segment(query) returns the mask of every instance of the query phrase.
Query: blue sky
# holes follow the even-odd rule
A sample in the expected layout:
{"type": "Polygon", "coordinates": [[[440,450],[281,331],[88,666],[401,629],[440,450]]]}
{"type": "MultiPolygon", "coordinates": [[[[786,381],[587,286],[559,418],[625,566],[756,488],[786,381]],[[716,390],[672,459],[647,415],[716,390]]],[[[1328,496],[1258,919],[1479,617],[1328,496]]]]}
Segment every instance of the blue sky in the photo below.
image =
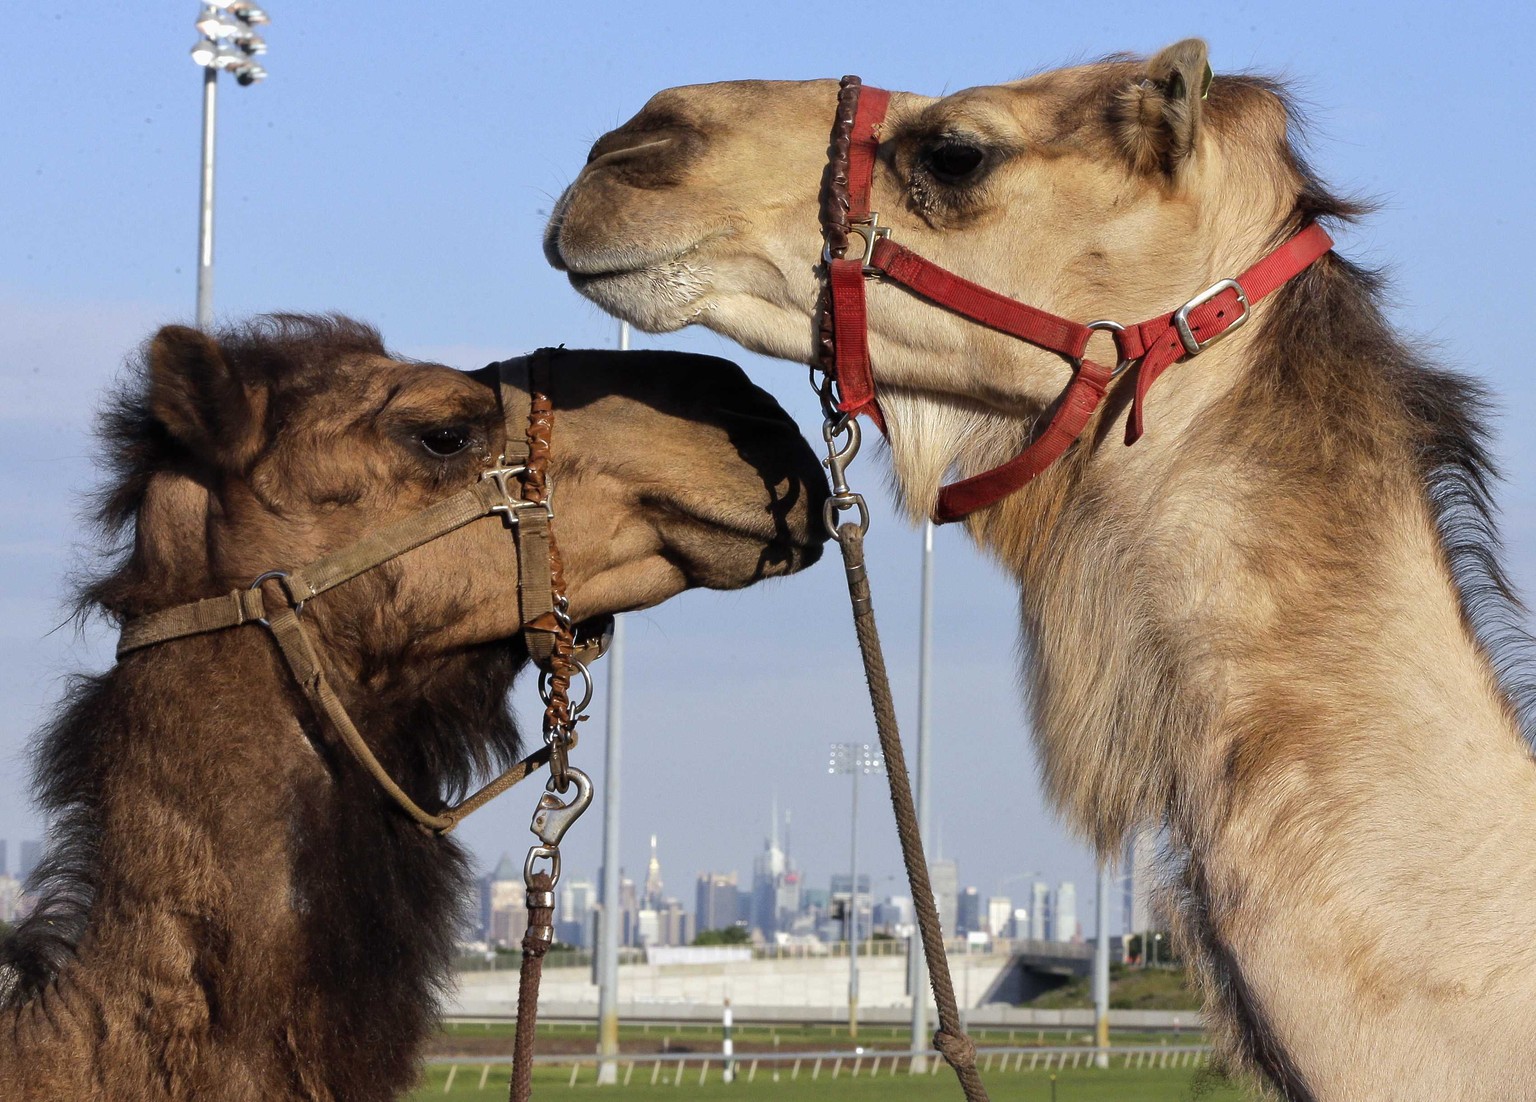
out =
{"type": "MultiPolygon", "coordinates": [[[[873,84],[937,93],[1116,51],[1148,52],[1190,33],[1207,37],[1216,71],[1256,70],[1289,78],[1309,110],[1314,163],[1335,186],[1378,199],[1381,211],[1339,239],[1342,252],[1391,270],[1395,321],[1432,344],[1437,358],[1485,378],[1504,410],[1497,426],[1510,565],[1523,592],[1532,592],[1536,455],[1527,413],[1536,391],[1521,340],[1531,313],[1534,16],[1511,2],[1466,9],[1414,4],[947,4],[892,3],[847,10],[845,31],[827,32],[827,5],[566,4],[493,7],[273,0],[265,85],[221,90],[215,308],[224,319],[271,309],[342,310],[376,323],[395,350],[470,368],[541,344],[610,345],[616,327],[543,264],[538,235],[552,199],[582,164],[588,144],[664,86],[728,78],[862,75],[873,84]]],[[[89,555],[77,517],[97,475],[89,429],[94,403],[127,352],[165,321],[189,321],[193,305],[200,75],[187,56],[197,4],[12,5],[0,78],[0,588],[0,838],[36,837],[41,827],[26,801],[24,746],[72,670],[101,668],[110,652],[101,633],[63,629],[64,573],[89,555]]],[[[794,812],[793,848],[816,886],[847,861],[846,779],[824,774],[827,741],[872,738],[837,569],[830,560],[806,575],[739,594],[693,594],[630,620],[625,762],[625,866],[643,872],[648,834],[658,833],[667,886],[690,904],[697,871],[750,871],[773,795],[794,812]]],[[[1030,871],[1078,881],[1082,911],[1091,909],[1092,860],[1043,807],[1016,682],[1014,599],[1006,582],[952,530],[938,536],[934,800],[946,852],[984,893],[1030,871]]],[[[897,694],[913,724],[919,540],[883,498],[883,459],[854,468],[876,505],[871,568],[897,694]]],[[[737,357],[815,434],[815,415],[801,368],[750,356],[706,332],[636,340],[737,357]]],[[[531,797],[513,795],[469,822],[463,835],[485,862],[527,846],[531,797]]],[[[885,807],[866,799],[860,849],[881,890],[899,890],[899,860],[885,807]]],[[[600,830],[595,816],[567,836],[567,875],[595,872],[600,830]]],[[[600,773],[601,700],[577,758],[600,773]]],[[[531,717],[531,687],[523,686],[518,707],[531,717]]]]}

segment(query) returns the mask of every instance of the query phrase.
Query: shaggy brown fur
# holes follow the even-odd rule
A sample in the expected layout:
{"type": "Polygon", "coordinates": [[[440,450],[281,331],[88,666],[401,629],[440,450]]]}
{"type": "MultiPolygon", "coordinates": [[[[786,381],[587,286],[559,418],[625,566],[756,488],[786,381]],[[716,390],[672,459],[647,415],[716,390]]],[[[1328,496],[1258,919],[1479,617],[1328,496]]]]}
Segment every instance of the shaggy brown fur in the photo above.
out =
{"type": "MultiPolygon", "coordinates": [[[[33,881],[41,904],[0,949],[0,1099],[357,1100],[393,1098],[412,1085],[467,903],[467,856],[452,840],[426,836],[392,805],[308,708],[261,629],[252,626],[179,640],[134,654],[104,675],[79,679],[39,747],[34,769],[40,802],[54,822],[49,859],[33,881]]],[[[86,589],[85,606],[119,618],[221,592],[264,569],[303,562],[464,486],[501,447],[497,397],[483,381],[443,367],[391,360],[373,330],[342,318],[276,317],[211,339],[174,327],[157,336],[106,419],[103,443],[117,470],[103,497],[103,524],[130,537],[122,560],[86,589]],[[441,458],[425,449],[424,433],[460,425],[470,442],[461,454],[441,458]]],[[[816,461],[788,418],[732,365],[698,357],[569,352],[556,359],[553,479],[573,609],[578,617],[649,604],[691,585],[738,586],[798,568],[816,557],[822,484],[816,461]]],[[[504,697],[527,654],[515,632],[516,561],[501,522],[488,518],[405,556],[306,605],[352,717],[413,798],[434,809],[519,749],[504,697]]]]}
{"type": "MultiPolygon", "coordinates": [[[[1128,376],[1085,441],[1045,476],[967,524],[1019,581],[1035,735],[1051,800],[1111,860],[1136,826],[1167,828],[1179,939],[1206,987],[1210,1024],[1235,1063],[1261,1072],[1284,1098],[1343,1101],[1536,1098],[1536,1052],[1524,1023],[1536,1015],[1536,772],[1505,671],[1525,648],[1497,561],[1479,388],[1426,364],[1383,320],[1376,278],[1332,253],[1256,308],[1250,324],[1167,374],[1150,392],[1147,436],[1123,447],[1128,376]]],[[[1159,315],[1252,263],[1305,224],[1357,214],[1309,174],[1292,141],[1289,104],[1268,80],[1218,76],[1202,100],[1205,44],[1188,40],[1145,60],[1124,57],[934,99],[895,92],[883,130],[872,204],[900,242],[965,277],[1070,318],[1132,321],[1159,315]]],[[[697,320],[760,351],[810,363],[817,297],[815,216],[835,83],[719,84],[660,92],[624,132],[663,115],[690,141],[608,142],[555,207],[545,249],[584,294],[629,320],[660,330],[697,320]]],[[[1067,378],[1061,361],[877,281],[869,286],[870,341],[897,477],[914,514],[928,513],[946,473],[972,474],[1013,456],[1067,378]]]]}

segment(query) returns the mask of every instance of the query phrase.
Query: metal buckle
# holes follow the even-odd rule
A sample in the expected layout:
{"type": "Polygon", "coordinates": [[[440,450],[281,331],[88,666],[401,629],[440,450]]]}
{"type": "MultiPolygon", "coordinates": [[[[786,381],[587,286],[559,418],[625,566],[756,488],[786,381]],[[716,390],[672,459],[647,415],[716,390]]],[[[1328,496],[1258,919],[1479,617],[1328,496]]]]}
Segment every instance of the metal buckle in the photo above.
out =
{"type": "MultiPolygon", "coordinates": [[[[867,220],[860,220],[849,224],[848,231],[849,241],[841,259],[849,260],[860,259],[864,275],[871,276],[880,274],[879,270],[871,266],[874,250],[878,240],[891,237],[891,227],[879,225],[879,212],[871,212],[867,220]],[[852,252],[854,235],[864,240],[862,255],[852,252]]],[[[823,260],[829,262],[835,258],[831,255],[831,248],[828,244],[823,251],[823,260]]]]}
{"type": "Polygon", "coordinates": [[[1191,358],[1243,325],[1249,318],[1251,309],[1249,301],[1241,285],[1235,279],[1222,279],[1187,302],[1173,313],[1173,323],[1186,352],[1191,358]],[[1190,326],[1188,319],[1192,311],[1227,290],[1235,291],[1243,311],[1223,329],[1202,342],[1197,339],[1190,326]]]}
{"type": "MultiPolygon", "coordinates": [[[[480,474],[480,482],[491,478],[495,483],[505,503],[490,506],[489,513],[493,515],[501,515],[509,526],[516,525],[518,521],[517,511],[527,508],[543,508],[550,519],[554,519],[551,501],[535,502],[523,500],[519,494],[514,495],[508,480],[522,477],[529,470],[525,465],[513,466],[499,465],[480,474]]],[[[498,463],[506,463],[503,457],[498,463]]]]}

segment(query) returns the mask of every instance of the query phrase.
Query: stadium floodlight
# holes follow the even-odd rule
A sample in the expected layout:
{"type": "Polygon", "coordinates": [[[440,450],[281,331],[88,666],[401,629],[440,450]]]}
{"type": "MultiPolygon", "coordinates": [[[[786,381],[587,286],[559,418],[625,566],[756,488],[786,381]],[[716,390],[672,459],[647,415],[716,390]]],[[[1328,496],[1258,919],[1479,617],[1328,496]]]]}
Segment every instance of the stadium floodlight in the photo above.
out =
{"type": "Polygon", "coordinates": [[[212,325],[213,221],[214,157],[218,71],[226,71],[243,87],[265,80],[268,72],[252,58],[268,53],[265,40],[252,31],[255,26],[271,23],[267,12],[249,0],[203,0],[194,26],[201,37],[190,51],[193,62],[204,69],[202,143],[197,281],[197,324],[205,329],[212,325]]]}
{"type": "Polygon", "coordinates": [[[228,7],[229,12],[249,26],[269,23],[270,19],[265,10],[246,0],[233,0],[228,7]]]}

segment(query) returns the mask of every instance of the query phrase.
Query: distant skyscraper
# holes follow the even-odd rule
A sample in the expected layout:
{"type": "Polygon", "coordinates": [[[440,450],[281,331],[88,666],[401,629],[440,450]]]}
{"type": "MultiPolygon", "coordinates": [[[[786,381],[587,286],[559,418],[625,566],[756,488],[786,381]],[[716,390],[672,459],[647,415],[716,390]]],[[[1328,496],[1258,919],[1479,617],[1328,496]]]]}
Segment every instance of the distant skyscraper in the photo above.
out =
{"type": "Polygon", "coordinates": [[[593,918],[596,899],[594,884],[588,879],[572,879],[561,888],[559,918],[557,925],[557,938],[563,943],[581,948],[592,947],[595,927],[593,918]]]}
{"type": "Polygon", "coordinates": [[[1012,900],[1007,897],[994,896],[988,898],[986,910],[986,929],[991,937],[1011,937],[1011,922],[1013,914],[1012,900]]]}
{"type": "Polygon", "coordinates": [[[721,929],[735,925],[740,916],[738,878],[735,872],[727,874],[701,873],[697,879],[695,917],[697,931],[721,929]]]}
{"type": "Polygon", "coordinates": [[[956,915],[956,932],[960,937],[982,930],[981,901],[978,889],[973,886],[968,886],[958,895],[956,915]]]}
{"type": "Polygon", "coordinates": [[[775,796],[771,810],[770,835],[765,841],[764,850],[754,861],[750,923],[765,939],[772,941],[779,930],[788,926],[790,918],[798,907],[798,876],[786,879],[792,871],[784,850],[780,847],[778,810],[775,796]],[[785,904],[790,904],[786,913],[785,904]]]}
{"type": "Polygon", "coordinates": [[[661,878],[657,848],[657,836],[653,833],[650,837],[650,853],[642,903],[645,907],[659,910],[663,900],[663,883],[661,878]]]}
{"type": "Polygon", "coordinates": [[[24,881],[29,877],[41,859],[43,851],[42,841],[34,840],[22,840],[20,848],[20,864],[18,868],[18,878],[24,881]]]}
{"type": "Polygon", "coordinates": [[[9,870],[7,862],[7,844],[5,840],[0,840],[0,876],[4,876],[8,874],[9,870]]]}
{"type": "Polygon", "coordinates": [[[1029,938],[1035,940],[1047,940],[1049,926],[1049,886],[1040,880],[1031,883],[1031,893],[1029,909],[1029,938]]]}
{"type": "Polygon", "coordinates": [[[941,858],[930,862],[929,874],[936,904],[939,910],[943,932],[946,937],[956,937],[958,925],[958,869],[955,860],[941,858]]]}
{"type": "Polygon", "coordinates": [[[486,880],[482,897],[486,908],[486,941],[511,948],[520,942],[527,928],[526,892],[522,869],[513,862],[509,854],[504,853],[499,863],[486,880]]]}
{"type": "Polygon", "coordinates": [[[1052,936],[1053,940],[1067,942],[1078,940],[1080,932],[1077,918],[1075,885],[1071,882],[1061,882],[1057,887],[1052,936]]]}

